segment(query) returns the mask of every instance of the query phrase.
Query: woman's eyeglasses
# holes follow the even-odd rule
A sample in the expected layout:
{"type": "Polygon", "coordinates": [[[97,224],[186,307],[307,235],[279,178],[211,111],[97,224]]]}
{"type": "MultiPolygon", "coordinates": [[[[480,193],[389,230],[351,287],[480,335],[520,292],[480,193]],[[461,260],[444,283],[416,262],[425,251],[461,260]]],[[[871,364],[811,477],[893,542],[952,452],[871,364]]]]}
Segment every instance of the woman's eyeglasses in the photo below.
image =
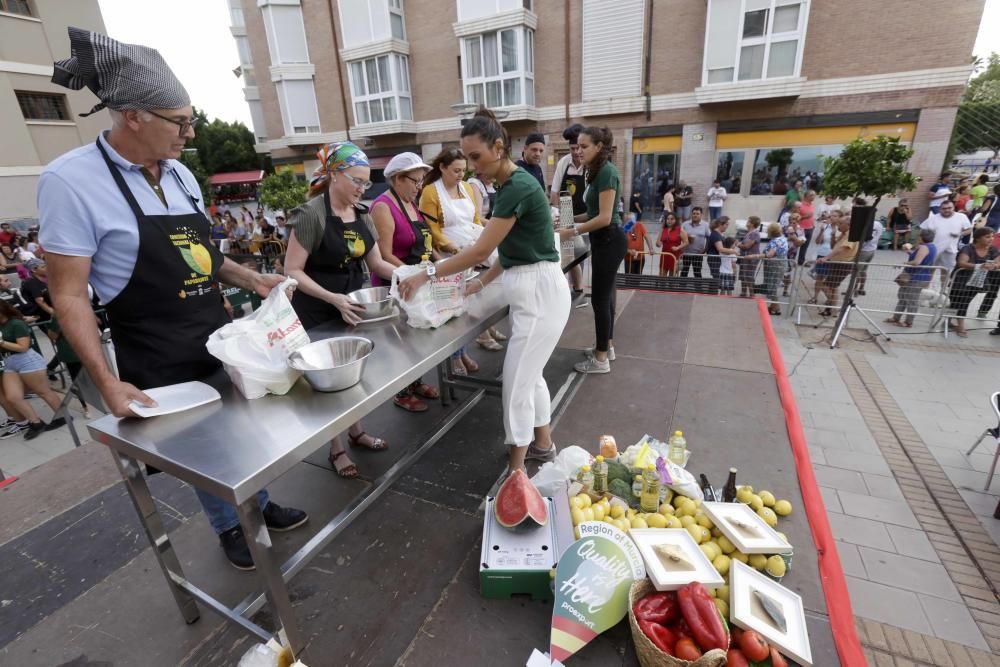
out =
{"type": "Polygon", "coordinates": [[[369,180],[365,180],[345,174],[346,178],[352,182],[355,187],[359,188],[363,191],[366,191],[372,187],[373,183],[369,180]]]}

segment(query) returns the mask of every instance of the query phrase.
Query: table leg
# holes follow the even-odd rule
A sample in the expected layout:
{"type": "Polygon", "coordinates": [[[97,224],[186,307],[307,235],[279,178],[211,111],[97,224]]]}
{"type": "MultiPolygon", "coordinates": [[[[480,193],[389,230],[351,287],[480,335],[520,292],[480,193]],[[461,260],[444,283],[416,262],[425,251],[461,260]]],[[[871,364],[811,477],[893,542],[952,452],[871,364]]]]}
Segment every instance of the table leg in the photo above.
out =
{"type": "Polygon", "coordinates": [[[275,557],[270,538],[256,494],[237,507],[241,525],[258,573],[264,586],[266,596],[279,627],[278,634],[283,644],[289,647],[294,655],[298,655],[304,650],[304,643],[297,622],[280,565],[275,557]]]}
{"type": "Polygon", "coordinates": [[[175,581],[186,581],[182,568],[164,527],[163,522],[138,463],[134,458],[112,451],[117,466],[122,476],[148,538],[183,618],[189,625],[199,619],[200,614],[194,598],[176,585],[175,581]]]}
{"type": "Polygon", "coordinates": [[[450,383],[448,377],[448,370],[447,365],[449,362],[447,360],[438,365],[437,370],[439,391],[441,404],[445,407],[449,406],[453,397],[450,383]]]}

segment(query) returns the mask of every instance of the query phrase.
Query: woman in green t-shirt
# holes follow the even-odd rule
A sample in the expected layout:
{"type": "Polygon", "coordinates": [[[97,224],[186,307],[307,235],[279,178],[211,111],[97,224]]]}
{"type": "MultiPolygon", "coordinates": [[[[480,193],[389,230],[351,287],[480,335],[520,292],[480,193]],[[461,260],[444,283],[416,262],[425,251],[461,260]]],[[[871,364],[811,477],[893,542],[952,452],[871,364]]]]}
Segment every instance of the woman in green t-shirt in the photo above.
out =
{"type": "Polygon", "coordinates": [[[537,179],[510,160],[510,139],[491,111],[481,109],[463,126],[461,146],[471,169],[496,180],[496,191],[492,218],[474,244],[439,262],[427,272],[412,276],[399,284],[399,292],[404,299],[410,298],[435,275],[444,276],[456,274],[483,263],[497,249],[499,257],[484,273],[466,284],[466,295],[476,294],[501,275],[503,294],[510,307],[511,334],[504,362],[502,397],[506,443],[509,447],[509,471],[523,469],[525,458],[552,461],[556,452],[550,429],[550,396],[542,372],[557,343],[569,316],[570,304],[569,288],[561,270],[548,200],[537,179]]]}
{"type": "Polygon", "coordinates": [[[8,416],[8,423],[13,419],[14,423],[9,424],[6,433],[24,431],[24,440],[31,440],[44,431],[57,428],[65,424],[65,419],[59,418],[46,425],[38,416],[31,405],[24,397],[26,391],[34,393],[45,401],[55,413],[60,409],[60,399],[49,386],[46,371],[46,361],[38,352],[31,348],[31,332],[21,313],[5,301],[0,301],[0,351],[4,358],[2,386],[4,396],[18,414],[8,416]]]}
{"type": "Polygon", "coordinates": [[[579,143],[587,169],[586,174],[587,188],[584,195],[587,212],[576,217],[578,223],[572,228],[561,230],[560,234],[564,239],[584,233],[590,233],[592,272],[591,301],[595,317],[596,346],[586,352],[588,359],[575,365],[577,371],[583,373],[609,373],[613,350],[613,330],[616,306],[615,285],[618,268],[624,260],[627,248],[626,236],[621,227],[621,221],[617,206],[620,195],[620,179],[618,170],[609,160],[613,146],[613,136],[608,128],[588,127],[580,132],[579,143]]]}

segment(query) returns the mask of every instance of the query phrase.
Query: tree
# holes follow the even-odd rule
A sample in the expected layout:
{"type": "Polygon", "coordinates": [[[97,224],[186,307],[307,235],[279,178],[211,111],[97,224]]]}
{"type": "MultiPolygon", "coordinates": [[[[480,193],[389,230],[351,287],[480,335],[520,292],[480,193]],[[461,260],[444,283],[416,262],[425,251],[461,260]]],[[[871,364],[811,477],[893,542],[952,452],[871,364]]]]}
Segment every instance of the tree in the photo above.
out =
{"type": "Polygon", "coordinates": [[[879,136],[867,141],[858,138],[846,145],[837,157],[824,158],[824,193],[838,198],[875,197],[874,207],[883,196],[893,195],[901,191],[913,191],[920,180],[906,169],[906,163],[913,154],[913,150],[901,144],[898,137],[879,136]]]}
{"type": "Polygon", "coordinates": [[[188,148],[197,149],[197,155],[207,174],[212,175],[219,173],[265,169],[267,164],[264,158],[255,151],[253,134],[242,122],[230,123],[216,119],[210,122],[204,113],[196,108],[193,113],[195,137],[188,142],[188,148]]]}
{"type": "Polygon", "coordinates": [[[784,149],[775,149],[768,152],[765,156],[765,161],[769,168],[774,168],[778,171],[774,182],[780,181],[784,178],[789,166],[793,162],[794,153],[793,149],[786,148],[784,149]]]}
{"type": "Polygon", "coordinates": [[[258,191],[258,201],[269,209],[284,211],[287,217],[287,211],[305,202],[308,189],[306,183],[299,181],[290,170],[266,176],[258,191]]]}
{"type": "Polygon", "coordinates": [[[200,187],[204,202],[211,202],[211,194],[209,176],[196,151],[190,150],[185,150],[180,157],[179,161],[187,167],[192,173],[198,182],[200,187]]]}
{"type": "Polygon", "coordinates": [[[962,103],[1000,103],[1000,54],[993,52],[984,63],[978,58],[974,60],[976,75],[969,83],[962,99],[962,103]]]}

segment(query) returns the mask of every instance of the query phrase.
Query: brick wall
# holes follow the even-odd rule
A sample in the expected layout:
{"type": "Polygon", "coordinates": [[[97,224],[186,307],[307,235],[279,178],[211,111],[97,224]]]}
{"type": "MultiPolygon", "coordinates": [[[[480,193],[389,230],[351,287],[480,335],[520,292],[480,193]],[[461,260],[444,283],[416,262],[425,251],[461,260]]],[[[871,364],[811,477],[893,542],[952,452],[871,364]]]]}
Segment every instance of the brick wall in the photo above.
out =
{"type": "Polygon", "coordinates": [[[450,118],[456,116],[449,106],[463,100],[458,68],[459,42],[454,34],[452,23],[457,21],[457,3],[453,0],[406,0],[405,9],[406,30],[410,48],[410,74],[413,97],[414,119],[419,120],[450,118]]]}
{"type": "Polygon", "coordinates": [[[241,4],[244,14],[248,41],[250,46],[251,56],[254,66],[254,73],[261,101],[262,110],[264,115],[266,134],[269,139],[275,139],[284,136],[284,131],[280,108],[275,87],[270,79],[269,68],[271,63],[262,15],[255,0],[242,0],[241,4]]]}
{"type": "Polygon", "coordinates": [[[924,220],[928,213],[929,188],[934,184],[943,167],[958,107],[941,108],[925,109],[921,111],[916,134],[913,144],[914,154],[909,163],[909,170],[922,179],[915,191],[907,194],[915,220],[924,220]]]}
{"type": "Polygon", "coordinates": [[[338,39],[343,44],[343,28],[340,24],[339,13],[333,5],[328,2],[302,2],[302,8],[310,59],[315,66],[314,85],[322,133],[346,130],[348,120],[344,113],[344,99],[346,95],[347,106],[351,108],[350,88],[347,78],[346,63],[337,69],[337,52],[334,47],[333,30],[331,23],[331,11],[339,32],[338,39]],[[343,82],[344,96],[340,91],[341,82],[343,82]]]}

